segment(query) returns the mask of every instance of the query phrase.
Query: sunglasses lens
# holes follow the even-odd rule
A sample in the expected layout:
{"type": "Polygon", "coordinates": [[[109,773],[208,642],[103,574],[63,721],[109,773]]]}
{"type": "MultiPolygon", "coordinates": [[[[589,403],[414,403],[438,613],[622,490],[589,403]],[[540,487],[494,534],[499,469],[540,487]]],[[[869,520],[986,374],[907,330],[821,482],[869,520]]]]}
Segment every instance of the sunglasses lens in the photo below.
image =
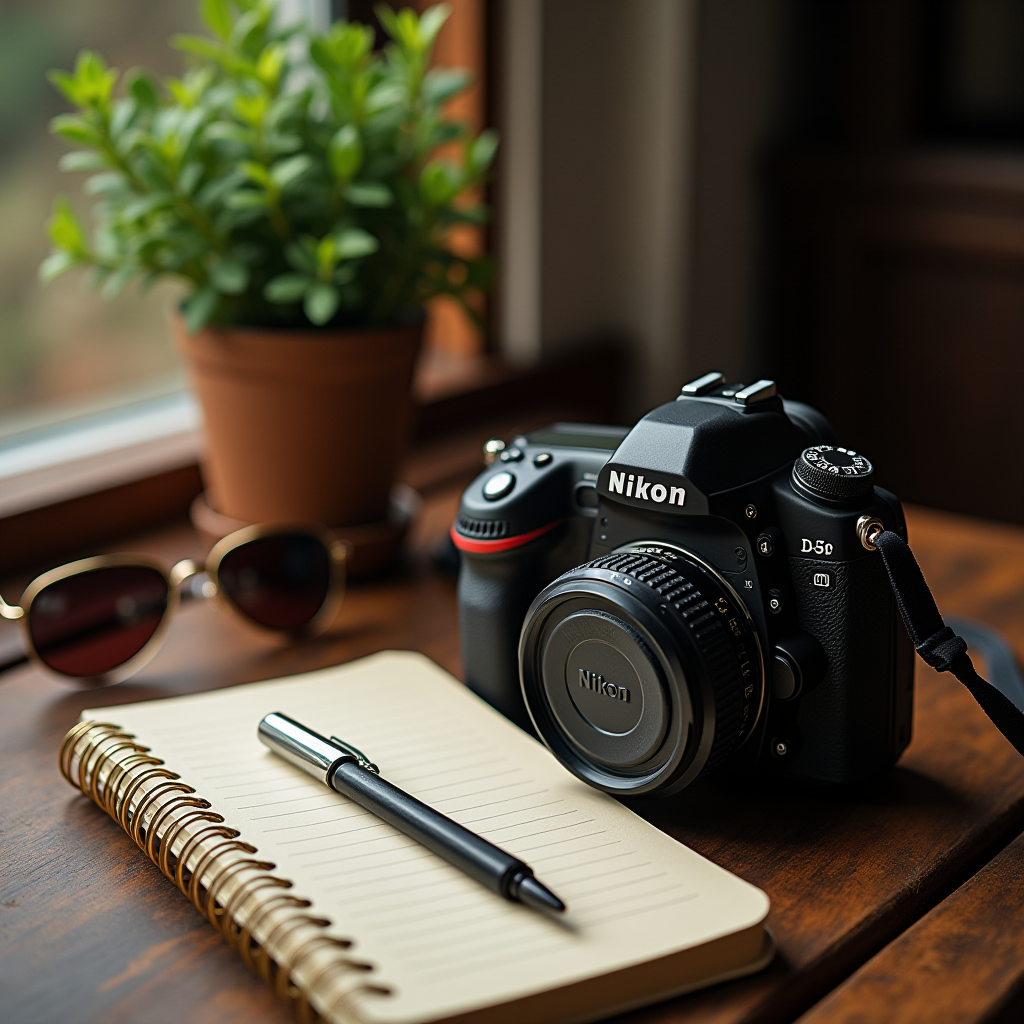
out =
{"type": "Polygon", "coordinates": [[[155,633],[167,609],[168,587],[163,575],[155,569],[137,566],[119,566],[94,569],[54,582],[37,593],[29,609],[28,628],[38,655],[51,668],[68,676],[83,677],[100,676],[127,662],[142,650],[155,633]]]}
{"type": "Polygon", "coordinates": [[[264,627],[285,630],[299,629],[311,623],[327,600],[331,585],[331,562],[329,552],[318,538],[306,534],[280,534],[250,541],[228,552],[221,560],[217,572],[219,589],[243,614],[264,627]]]}

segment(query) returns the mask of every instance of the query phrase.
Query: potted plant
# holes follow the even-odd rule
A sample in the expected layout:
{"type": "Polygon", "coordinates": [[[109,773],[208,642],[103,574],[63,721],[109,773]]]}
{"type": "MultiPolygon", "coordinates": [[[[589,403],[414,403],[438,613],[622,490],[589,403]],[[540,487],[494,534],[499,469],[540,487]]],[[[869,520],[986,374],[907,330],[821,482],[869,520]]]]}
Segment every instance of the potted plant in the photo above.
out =
{"type": "Polygon", "coordinates": [[[58,198],[48,227],[55,248],[40,270],[45,279],[83,267],[109,297],[137,279],[143,286],[170,275],[187,289],[173,323],[205,415],[208,448],[203,466],[209,504],[230,521],[313,519],[337,528],[386,520],[389,494],[412,414],[410,384],[427,300],[443,294],[463,301],[488,285],[488,264],[453,252],[448,236],[454,225],[483,222],[487,209],[475,198],[498,145],[494,132],[477,133],[445,116],[445,103],[470,84],[467,72],[429,67],[433,43],[449,12],[442,4],[425,11],[377,9],[391,43],[375,53],[373,28],[341,20],[322,33],[276,23],[274,0],[200,0],[200,12],[211,36],[177,36],[171,43],[191,56],[192,65],[181,78],[158,83],[142,70],[120,75],[93,52],[80,53],[73,73],[52,72],[54,86],[78,109],[53,120],[52,132],[78,147],[61,160],[64,170],[88,172],[95,228],[90,238],[66,200],[58,198]]]}

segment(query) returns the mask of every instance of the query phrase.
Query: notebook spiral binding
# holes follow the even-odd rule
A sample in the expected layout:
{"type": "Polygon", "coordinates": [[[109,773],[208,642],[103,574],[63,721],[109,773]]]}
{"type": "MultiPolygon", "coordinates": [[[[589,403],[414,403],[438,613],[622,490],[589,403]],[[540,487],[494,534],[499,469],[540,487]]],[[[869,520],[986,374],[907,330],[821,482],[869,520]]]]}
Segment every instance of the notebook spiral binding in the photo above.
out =
{"type": "Polygon", "coordinates": [[[310,912],[311,902],[289,892],[293,882],[270,873],[277,865],[257,858],[258,850],[239,836],[197,791],[115,724],[86,720],[77,724],[66,734],[59,751],[59,769],[66,780],[108,813],[221,934],[237,955],[283,998],[293,1006],[302,1024],[311,1024],[322,1019],[309,994],[317,989],[319,1009],[333,1020],[357,1024],[361,1019],[353,1001],[357,994],[388,995],[389,990],[366,977],[373,967],[348,955],[353,942],[326,934],[331,922],[310,912]]]}

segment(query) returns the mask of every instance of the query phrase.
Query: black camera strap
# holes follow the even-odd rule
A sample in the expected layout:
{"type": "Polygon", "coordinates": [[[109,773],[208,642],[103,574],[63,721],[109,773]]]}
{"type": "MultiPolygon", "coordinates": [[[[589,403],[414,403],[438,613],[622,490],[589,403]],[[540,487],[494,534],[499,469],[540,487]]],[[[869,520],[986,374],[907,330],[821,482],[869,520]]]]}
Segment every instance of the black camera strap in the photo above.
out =
{"type": "Polygon", "coordinates": [[[897,534],[891,531],[883,531],[870,538],[881,554],[906,628],[918,653],[929,666],[940,672],[950,671],[969,691],[991,720],[1018,752],[1024,755],[1024,712],[1002,691],[979,675],[968,654],[968,643],[944,622],[921,570],[908,544],[897,534]]]}

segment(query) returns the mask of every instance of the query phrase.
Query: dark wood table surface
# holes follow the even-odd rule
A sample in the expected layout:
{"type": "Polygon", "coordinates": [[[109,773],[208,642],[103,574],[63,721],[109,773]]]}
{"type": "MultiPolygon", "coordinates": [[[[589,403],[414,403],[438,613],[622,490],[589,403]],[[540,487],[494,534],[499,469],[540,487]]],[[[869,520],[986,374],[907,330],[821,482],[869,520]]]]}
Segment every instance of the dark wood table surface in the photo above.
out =
{"type": "MultiPolygon", "coordinates": [[[[668,833],[765,890],[773,901],[769,920],[780,953],[762,974],[629,1014],[631,1022],[771,1022],[804,1019],[819,1022],[1018,1020],[1024,963],[1024,802],[1024,762],[998,734],[959,683],[919,665],[914,741],[898,767],[885,779],[859,791],[838,793],[795,784],[703,785],[670,800],[641,802],[636,809],[668,833]]],[[[148,1024],[283,1024],[292,1018],[114,823],[60,779],[54,758],[61,738],[85,707],[181,694],[318,668],[389,648],[415,648],[458,676],[455,580],[434,570],[430,556],[452,520],[461,484],[453,482],[431,490],[402,567],[384,579],[353,585],[334,632],[318,642],[291,647],[257,634],[200,602],[182,610],[162,651],[139,676],[115,688],[82,693],[27,667],[9,674],[0,690],[0,1021],[13,1024],[144,1021],[148,1024]]],[[[944,611],[994,624],[1024,653],[1024,531],[911,508],[911,539],[944,611]]],[[[183,523],[112,547],[153,552],[168,561],[203,554],[192,531],[183,523]]],[[[24,579],[3,584],[7,599],[17,598],[24,579]]]]}

